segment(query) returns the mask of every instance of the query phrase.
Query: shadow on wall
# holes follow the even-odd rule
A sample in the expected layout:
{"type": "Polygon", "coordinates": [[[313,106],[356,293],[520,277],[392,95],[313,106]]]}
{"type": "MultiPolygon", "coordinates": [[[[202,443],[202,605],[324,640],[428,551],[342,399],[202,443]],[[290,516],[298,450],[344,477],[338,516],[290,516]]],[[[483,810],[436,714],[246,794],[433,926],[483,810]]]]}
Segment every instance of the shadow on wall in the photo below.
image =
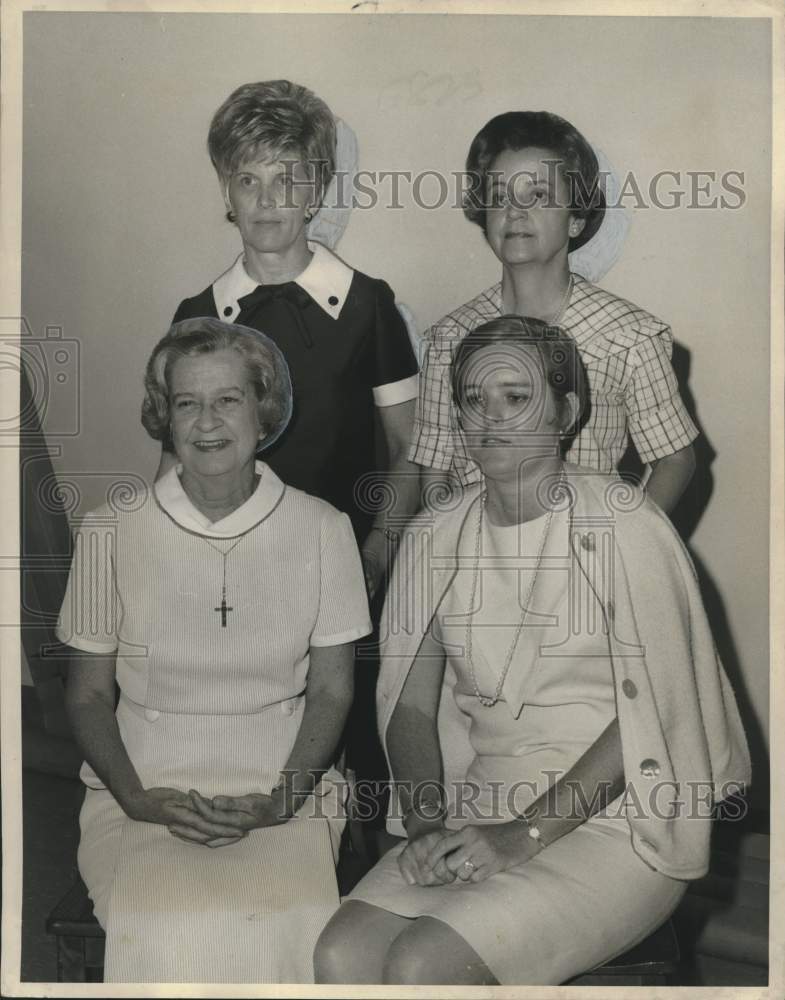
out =
{"type": "MultiPolygon", "coordinates": [[[[690,545],[690,541],[708,505],[714,490],[712,466],[717,454],[699,418],[694,397],[689,387],[691,364],[691,353],[682,345],[674,342],[672,363],[686,409],[700,432],[693,445],[696,461],[696,469],[692,479],[671,516],[671,520],[687,547],[696,569],[702,596],[718,651],[734,690],[746,731],[753,763],[756,806],[768,809],[769,766],[766,742],[752,702],[748,695],[738,653],[726,611],[725,602],[708,569],[690,545]]],[[[620,464],[620,471],[629,476],[640,476],[644,470],[631,446],[620,464]]]]}
{"type": "Polygon", "coordinates": [[[716,453],[697,414],[696,403],[689,387],[689,379],[691,367],[691,356],[689,350],[674,342],[672,362],[679,386],[682,399],[689,414],[699,431],[699,436],[693,444],[696,461],[695,474],[681,498],[672,518],[674,524],[685,543],[689,542],[711,498],[714,488],[714,480],[712,468],[716,453]]]}
{"type": "Polygon", "coordinates": [[[687,546],[695,566],[703,599],[718,651],[734,690],[745,727],[753,763],[753,776],[756,805],[768,808],[769,769],[766,742],[753,705],[747,693],[737,649],[732,633],[723,598],[706,566],[691,548],[689,542],[712,496],[714,485],[712,466],[717,454],[698,416],[695,400],[689,388],[691,361],[690,351],[675,342],[672,361],[685,406],[699,431],[699,436],[694,443],[697,470],[671,517],[674,525],[687,546]]]}

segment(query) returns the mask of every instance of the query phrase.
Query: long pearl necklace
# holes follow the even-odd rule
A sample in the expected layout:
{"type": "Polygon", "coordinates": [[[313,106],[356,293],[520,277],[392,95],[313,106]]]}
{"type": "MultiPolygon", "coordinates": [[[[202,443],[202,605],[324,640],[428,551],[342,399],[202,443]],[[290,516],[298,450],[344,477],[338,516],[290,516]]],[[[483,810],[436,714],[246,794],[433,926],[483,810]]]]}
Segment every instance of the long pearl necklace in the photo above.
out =
{"type": "MultiPolygon", "coordinates": [[[[473,577],[467,622],[465,643],[466,657],[475,694],[482,705],[486,707],[493,707],[499,700],[528,612],[528,607],[539,570],[542,556],[553,517],[554,509],[552,505],[549,511],[541,537],[535,568],[531,578],[519,621],[503,665],[493,696],[489,697],[481,693],[476,677],[472,653],[472,637],[471,614],[474,609],[479,571],[480,547],[485,508],[487,501],[487,491],[483,491],[480,501],[475,542],[475,553],[473,577]]],[[[563,478],[563,472],[560,476],[560,484],[563,478]]]]}

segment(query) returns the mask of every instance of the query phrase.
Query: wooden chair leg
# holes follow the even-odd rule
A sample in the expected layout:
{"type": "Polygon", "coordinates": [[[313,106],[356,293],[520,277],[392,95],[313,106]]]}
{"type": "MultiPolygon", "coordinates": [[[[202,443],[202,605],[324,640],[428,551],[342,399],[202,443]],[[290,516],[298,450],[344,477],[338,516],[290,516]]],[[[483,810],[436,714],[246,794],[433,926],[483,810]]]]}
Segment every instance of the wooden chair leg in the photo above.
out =
{"type": "Polygon", "coordinates": [[[85,938],[76,936],[57,936],[57,982],[86,982],[85,938]]]}
{"type": "Polygon", "coordinates": [[[85,971],[86,981],[91,982],[103,982],[105,947],[105,938],[89,938],[85,940],[85,971]]]}

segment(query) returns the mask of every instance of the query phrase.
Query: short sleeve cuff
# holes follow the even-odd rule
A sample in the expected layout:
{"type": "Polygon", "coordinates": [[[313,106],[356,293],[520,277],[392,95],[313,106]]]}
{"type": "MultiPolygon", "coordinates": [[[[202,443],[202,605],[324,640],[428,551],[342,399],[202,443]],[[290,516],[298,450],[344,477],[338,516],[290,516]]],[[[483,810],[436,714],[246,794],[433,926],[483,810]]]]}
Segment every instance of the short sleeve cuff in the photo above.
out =
{"type": "Polygon", "coordinates": [[[699,436],[699,431],[679,399],[646,415],[641,421],[630,422],[630,435],[642,462],[647,463],[667,457],[688,446],[699,436]]]}
{"type": "Polygon", "coordinates": [[[64,629],[57,627],[55,630],[55,634],[58,640],[63,644],[81,651],[94,654],[105,655],[111,655],[117,652],[118,645],[117,642],[97,641],[87,639],[80,635],[68,635],[64,629]]]}
{"type": "Polygon", "coordinates": [[[479,467],[473,462],[468,462],[459,473],[459,480],[463,486],[469,486],[482,481],[482,474],[479,467]]]}
{"type": "Polygon", "coordinates": [[[318,636],[312,635],[310,639],[310,645],[314,647],[327,647],[341,645],[355,641],[368,635],[372,632],[372,625],[368,618],[363,625],[354,628],[340,633],[322,636],[318,636]]]}
{"type": "Polygon", "coordinates": [[[419,386],[419,374],[414,374],[404,379],[383,385],[374,387],[373,392],[374,402],[377,407],[385,407],[407,402],[417,397],[419,386]]]}

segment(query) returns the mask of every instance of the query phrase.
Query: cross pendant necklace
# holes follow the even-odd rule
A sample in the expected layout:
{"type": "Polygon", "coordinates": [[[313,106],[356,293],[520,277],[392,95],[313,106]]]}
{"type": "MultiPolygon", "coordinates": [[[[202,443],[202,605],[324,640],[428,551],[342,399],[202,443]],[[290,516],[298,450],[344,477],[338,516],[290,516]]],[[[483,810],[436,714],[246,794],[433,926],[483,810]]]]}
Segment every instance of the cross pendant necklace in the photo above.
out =
{"type": "Polygon", "coordinates": [[[227,613],[234,610],[232,606],[228,606],[226,602],[226,592],[225,585],[222,589],[222,597],[220,606],[215,608],[213,611],[221,613],[221,626],[225,628],[227,625],[227,613]]]}
{"type": "Polygon", "coordinates": [[[227,558],[230,554],[244,539],[245,534],[238,539],[225,551],[218,548],[211,542],[205,539],[212,548],[219,552],[222,556],[223,561],[222,586],[221,600],[220,605],[214,608],[214,612],[221,614],[221,627],[226,629],[228,621],[227,617],[229,612],[231,612],[235,609],[227,603],[226,578],[226,566],[227,558]]]}

